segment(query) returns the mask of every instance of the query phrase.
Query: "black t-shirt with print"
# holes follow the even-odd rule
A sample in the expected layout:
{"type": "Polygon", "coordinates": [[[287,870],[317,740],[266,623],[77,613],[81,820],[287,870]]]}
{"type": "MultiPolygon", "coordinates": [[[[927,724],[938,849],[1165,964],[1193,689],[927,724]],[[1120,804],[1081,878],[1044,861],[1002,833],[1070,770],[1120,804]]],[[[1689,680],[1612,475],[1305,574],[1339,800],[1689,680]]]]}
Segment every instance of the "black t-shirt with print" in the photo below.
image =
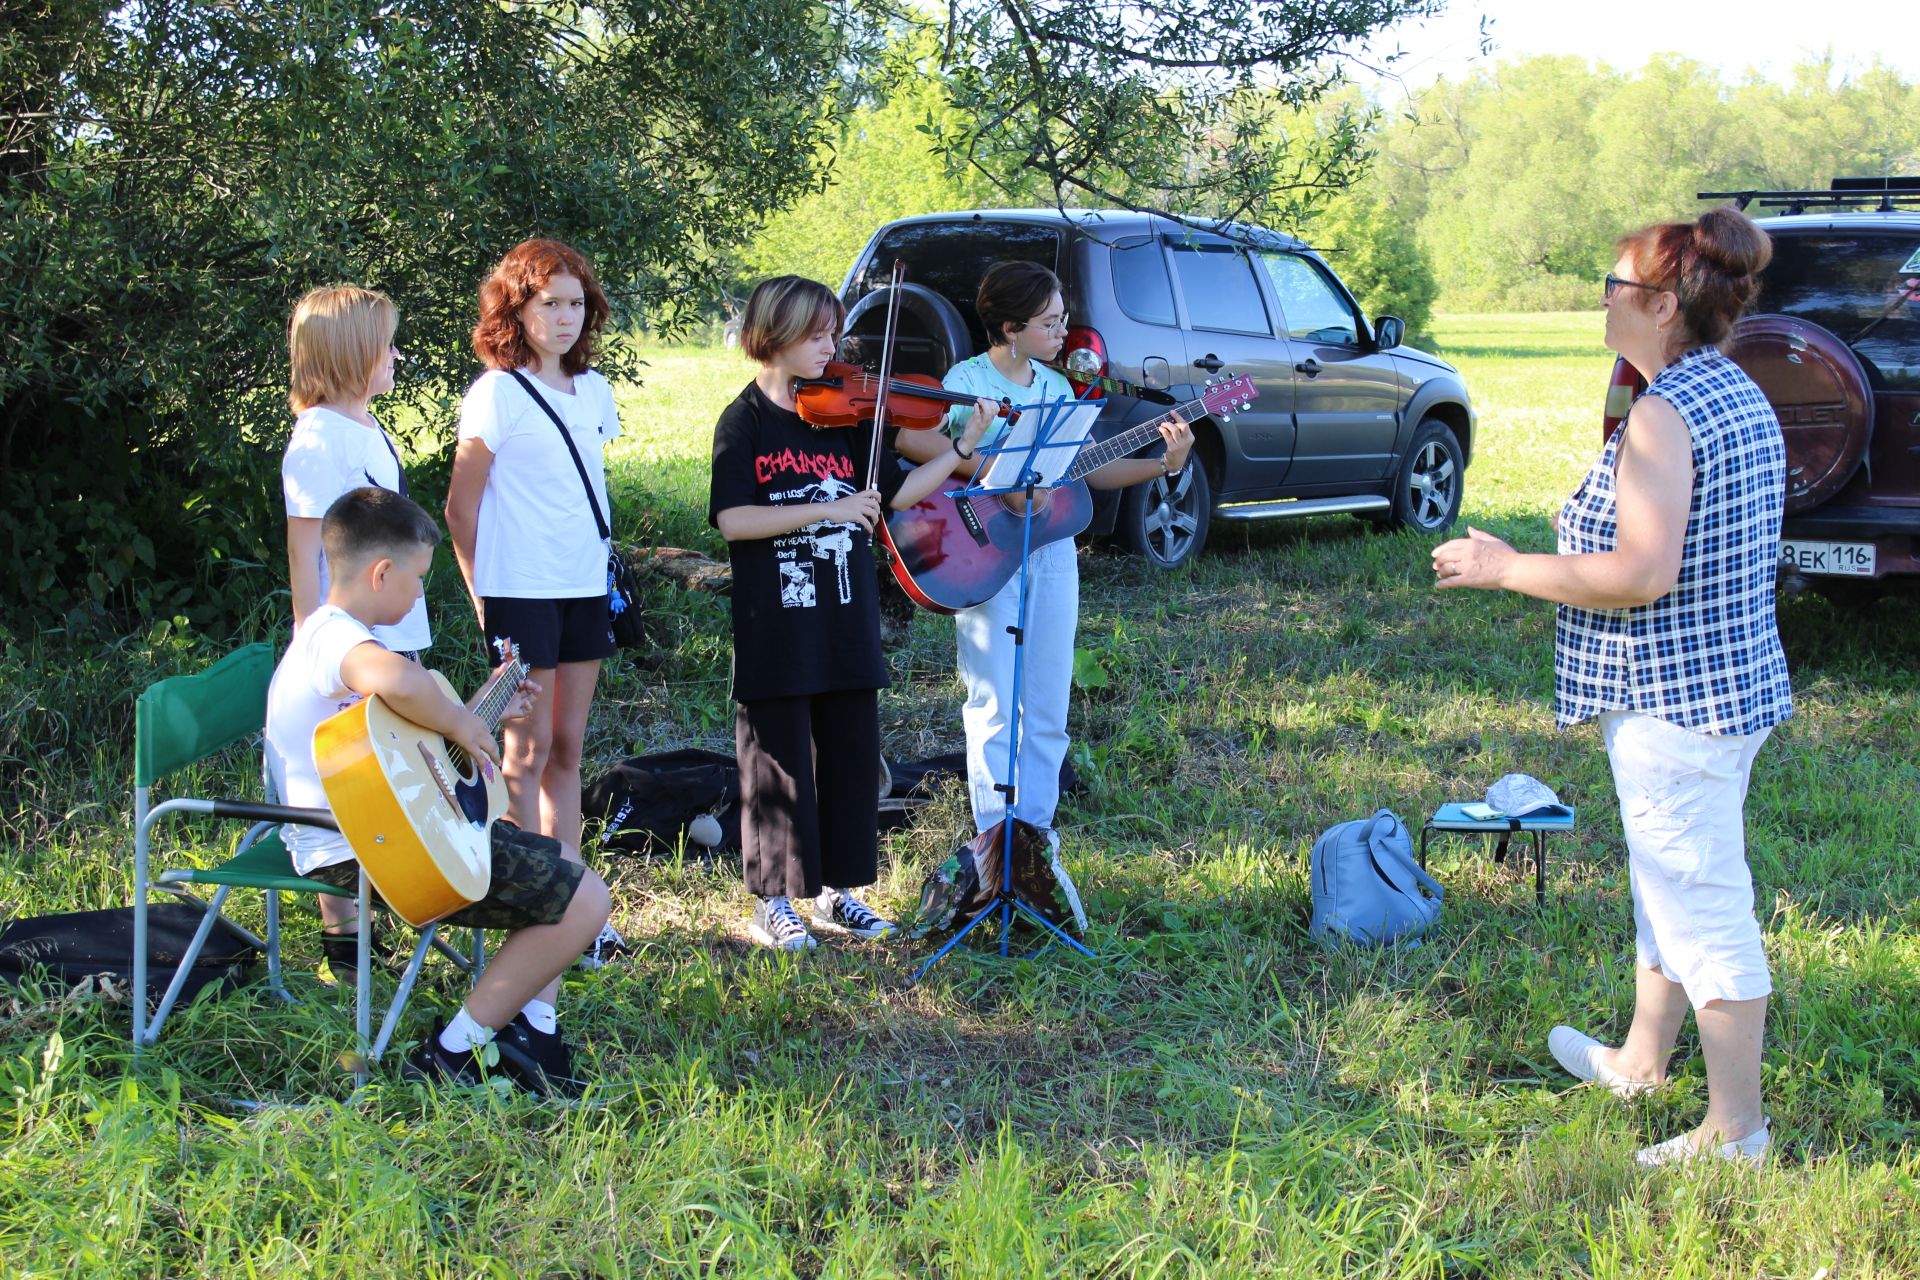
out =
{"type": "MultiPolygon", "coordinates": [[[[734,648],[733,697],[742,702],[853,689],[884,688],[890,683],[880,643],[877,588],[870,536],[856,523],[821,523],[772,539],[728,543],[733,579],[731,602],[734,648]]],[[[753,382],[722,412],[715,429],[708,519],[717,525],[718,512],[738,506],[782,506],[833,501],[864,488],[870,429],[813,428],[793,412],[773,404],[753,382]]],[[[897,491],[903,474],[888,454],[882,456],[883,502],[897,491]]]]}

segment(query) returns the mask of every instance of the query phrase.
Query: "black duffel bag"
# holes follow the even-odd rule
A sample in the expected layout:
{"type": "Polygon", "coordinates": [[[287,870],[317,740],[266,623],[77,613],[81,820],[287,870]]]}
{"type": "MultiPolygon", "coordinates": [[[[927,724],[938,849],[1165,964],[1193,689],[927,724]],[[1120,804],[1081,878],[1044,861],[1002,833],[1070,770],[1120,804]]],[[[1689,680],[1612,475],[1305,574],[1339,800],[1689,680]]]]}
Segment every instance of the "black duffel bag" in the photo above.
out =
{"type": "Polygon", "coordinates": [[[616,765],[586,788],[583,795],[583,816],[603,823],[596,847],[605,854],[671,855],[679,849],[684,834],[688,852],[700,854],[739,850],[741,844],[738,769],[732,756],[690,748],[652,755],[631,757],[616,765]],[[689,825],[709,816],[714,824],[689,833],[689,825]],[[717,835],[717,843],[698,838],[717,835]]]}
{"type": "MultiPolygon", "coordinates": [[[[17,984],[24,978],[42,973],[67,987],[91,985],[104,980],[124,989],[132,983],[133,908],[118,908],[15,919],[0,934],[0,981],[17,984]]],[[[162,902],[148,907],[149,997],[157,998],[170,982],[205,913],[183,902],[162,902]]],[[[183,1005],[204,988],[217,983],[223,992],[239,984],[260,953],[254,944],[224,919],[217,920],[179,996],[183,1005]]]]}

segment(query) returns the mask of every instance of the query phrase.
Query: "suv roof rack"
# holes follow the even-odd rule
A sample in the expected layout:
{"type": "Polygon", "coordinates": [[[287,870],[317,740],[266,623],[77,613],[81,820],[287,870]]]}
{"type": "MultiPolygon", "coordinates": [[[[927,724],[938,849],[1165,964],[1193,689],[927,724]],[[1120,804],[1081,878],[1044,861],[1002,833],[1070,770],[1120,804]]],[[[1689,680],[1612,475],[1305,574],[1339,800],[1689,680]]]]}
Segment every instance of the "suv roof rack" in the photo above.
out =
{"type": "Polygon", "coordinates": [[[1877,212],[1892,212],[1903,206],[1920,207],[1920,177],[1886,177],[1834,177],[1828,190],[1751,190],[1696,193],[1698,199],[1732,199],[1741,211],[1757,200],[1762,208],[1783,208],[1790,214],[1804,213],[1809,207],[1834,207],[1873,203],[1877,212]]]}

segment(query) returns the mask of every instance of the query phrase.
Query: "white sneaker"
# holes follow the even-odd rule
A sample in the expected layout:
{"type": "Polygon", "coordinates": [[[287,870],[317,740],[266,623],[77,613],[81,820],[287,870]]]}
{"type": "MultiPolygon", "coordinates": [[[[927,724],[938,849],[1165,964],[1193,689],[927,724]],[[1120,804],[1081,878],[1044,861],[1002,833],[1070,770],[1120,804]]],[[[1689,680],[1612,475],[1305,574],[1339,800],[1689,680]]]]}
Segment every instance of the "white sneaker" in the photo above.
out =
{"type": "Polygon", "coordinates": [[[1596,1055],[1605,1048],[1599,1041],[1569,1026],[1561,1025],[1553,1028],[1549,1035],[1549,1049],[1563,1068],[1578,1079],[1607,1089],[1621,1098],[1631,1098],[1659,1087],[1655,1082],[1636,1080],[1622,1075],[1600,1064],[1596,1055]]]}
{"type": "Polygon", "coordinates": [[[1683,1165],[1696,1161],[1715,1159],[1757,1166],[1763,1162],[1770,1144],[1770,1127],[1767,1121],[1760,1128],[1743,1138],[1711,1148],[1696,1147],[1690,1134],[1683,1134],[1637,1152],[1636,1161],[1641,1167],[1653,1168],[1676,1164],[1683,1165]]]}
{"type": "Polygon", "coordinates": [[[788,897],[783,896],[758,900],[750,927],[750,934],[756,942],[765,947],[782,950],[797,951],[817,946],[817,940],[807,930],[788,897]]]}
{"type": "Polygon", "coordinates": [[[894,932],[895,925],[877,914],[850,893],[828,887],[815,899],[812,922],[816,928],[846,934],[864,939],[878,939],[894,932]]]}

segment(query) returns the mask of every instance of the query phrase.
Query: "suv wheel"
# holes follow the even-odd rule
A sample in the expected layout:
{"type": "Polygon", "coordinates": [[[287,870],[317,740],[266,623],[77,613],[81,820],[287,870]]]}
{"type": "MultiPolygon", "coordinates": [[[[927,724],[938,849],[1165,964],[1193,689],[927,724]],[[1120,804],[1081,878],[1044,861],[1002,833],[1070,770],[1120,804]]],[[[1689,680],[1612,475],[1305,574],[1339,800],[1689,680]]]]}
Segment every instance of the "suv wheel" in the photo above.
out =
{"type": "Polygon", "coordinates": [[[1157,568],[1172,569],[1188,562],[1200,553],[1209,532],[1212,502],[1209,478],[1199,455],[1194,452],[1181,472],[1160,476],[1124,491],[1117,525],[1125,542],[1157,568]]]}
{"type": "Polygon", "coordinates": [[[1462,504],[1465,463],[1461,448],[1452,431],[1441,421],[1431,418],[1423,420],[1416,430],[1394,486],[1389,524],[1393,529],[1412,528],[1428,534],[1445,530],[1455,522],[1462,504]]]}

